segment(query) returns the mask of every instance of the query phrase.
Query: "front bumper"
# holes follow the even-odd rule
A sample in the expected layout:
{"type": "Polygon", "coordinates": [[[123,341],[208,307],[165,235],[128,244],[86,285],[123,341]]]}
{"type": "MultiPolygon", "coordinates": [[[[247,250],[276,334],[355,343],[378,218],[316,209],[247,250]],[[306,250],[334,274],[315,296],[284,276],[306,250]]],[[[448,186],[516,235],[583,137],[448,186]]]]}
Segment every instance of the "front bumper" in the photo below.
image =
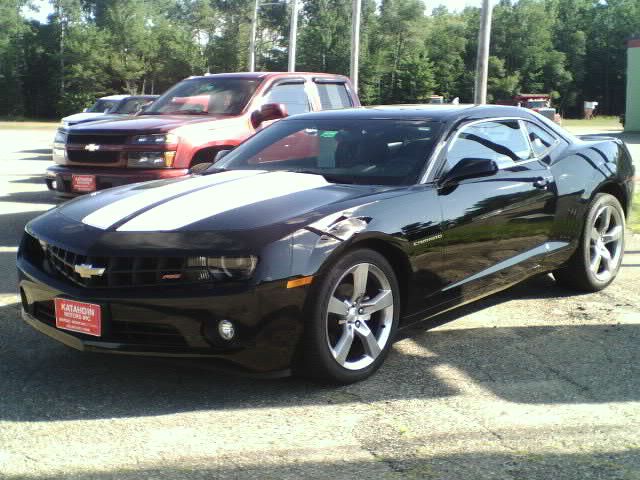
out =
{"type": "Polygon", "coordinates": [[[49,190],[55,191],[66,196],[80,195],[85,192],[78,192],[72,191],[72,174],[87,175],[95,175],[96,179],[96,188],[98,190],[135,183],[153,180],[183,176],[188,174],[188,169],[145,169],[123,168],[106,168],[82,166],[74,167],[55,165],[48,168],[46,174],[45,181],[49,190]]]}
{"type": "Polygon", "coordinates": [[[248,371],[260,373],[278,372],[290,368],[302,331],[302,313],[306,290],[301,288],[287,290],[282,281],[251,287],[224,289],[211,286],[169,287],[146,289],[90,289],[68,284],[65,280],[50,277],[22,259],[18,259],[19,285],[24,320],[39,331],[73,348],[85,351],[182,358],[205,357],[219,359],[248,371]],[[102,311],[102,334],[99,338],[57,328],[53,303],[56,297],[99,304],[102,311]],[[219,337],[217,326],[221,319],[231,320],[236,328],[236,336],[232,341],[226,341],[219,337]]]}

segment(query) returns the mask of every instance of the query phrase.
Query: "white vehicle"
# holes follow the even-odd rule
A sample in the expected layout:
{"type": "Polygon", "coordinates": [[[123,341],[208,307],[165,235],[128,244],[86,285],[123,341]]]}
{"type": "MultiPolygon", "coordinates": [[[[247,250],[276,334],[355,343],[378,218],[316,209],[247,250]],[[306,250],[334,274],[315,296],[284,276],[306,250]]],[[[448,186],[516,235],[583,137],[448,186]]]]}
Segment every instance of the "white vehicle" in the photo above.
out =
{"type": "Polygon", "coordinates": [[[112,95],[104,97],[98,99],[93,106],[84,109],[82,113],[75,114],[62,118],[60,127],[65,128],[79,123],[100,120],[108,114],[121,115],[128,115],[136,113],[141,106],[155,100],[158,95],[112,95]]]}

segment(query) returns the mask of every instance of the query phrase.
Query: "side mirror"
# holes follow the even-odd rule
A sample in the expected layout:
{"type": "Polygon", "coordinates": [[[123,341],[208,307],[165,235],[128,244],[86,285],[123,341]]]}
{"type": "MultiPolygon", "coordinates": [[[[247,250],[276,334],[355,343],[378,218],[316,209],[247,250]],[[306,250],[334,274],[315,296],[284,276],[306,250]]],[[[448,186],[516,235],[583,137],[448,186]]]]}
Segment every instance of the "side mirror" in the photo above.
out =
{"type": "Polygon", "coordinates": [[[85,113],[87,113],[89,110],[89,108],[84,108],[82,112],[85,113]]]}
{"type": "Polygon", "coordinates": [[[490,159],[472,158],[464,158],[457,163],[454,167],[445,174],[440,183],[443,186],[458,182],[465,179],[485,177],[493,175],[499,170],[496,162],[490,159]]]}
{"type": "Polygon", "coordinates": [[[225,149],[217,152],[214,158],[213,162],[214,164],[221,160],[229,154],[233,150],[229,149],[225,149]]]}
{"type": "Polygon", "coordinates": [[[251,120],[255,129],[261,124],[266,121],[279,119],[287,116],[286,105],[273,103],[263,105],[260,109],[252,113],[251,120]]]}

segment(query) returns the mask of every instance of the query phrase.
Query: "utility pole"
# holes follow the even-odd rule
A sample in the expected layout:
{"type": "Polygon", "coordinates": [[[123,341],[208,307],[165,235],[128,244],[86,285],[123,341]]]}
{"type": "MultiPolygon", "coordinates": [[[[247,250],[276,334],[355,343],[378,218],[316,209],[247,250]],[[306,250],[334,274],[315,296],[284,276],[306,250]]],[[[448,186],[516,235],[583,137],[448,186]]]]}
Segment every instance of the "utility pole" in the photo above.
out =
{"type": "Polygon", "coordinates": [[[296,44],[297,36],[298,14],[298,0],[291,0],[291,16],[290,25],[289,40],[288,63],[288,72],[295,72],[296,58],[296,44]]]}
{"type": "Polygon", "coordinates": [[[255,69],[255,47],[257,27],[259,0],[255,0],[254,5],[253,13],[251,23],[251,31],[249,51],[249,71],[254,73],[255,69]]]}
{"type": "Polygon", "coordinates": [[[361,0],[353,0],[352,7],[352,24],[351,45],[350,76],[353,87],[356,94],[358,91],[359,55],[361,4],[361,0]]]}
{"type": "Polygon", "coordinates": [[[483,0],[481,15],[481,22],[478,39],[478,45],[476,70],[474,104],[485,104],[487,99],[488,60],[489,56],[491,28],[491,23],[492,11],[491,0],[483,0]]]}

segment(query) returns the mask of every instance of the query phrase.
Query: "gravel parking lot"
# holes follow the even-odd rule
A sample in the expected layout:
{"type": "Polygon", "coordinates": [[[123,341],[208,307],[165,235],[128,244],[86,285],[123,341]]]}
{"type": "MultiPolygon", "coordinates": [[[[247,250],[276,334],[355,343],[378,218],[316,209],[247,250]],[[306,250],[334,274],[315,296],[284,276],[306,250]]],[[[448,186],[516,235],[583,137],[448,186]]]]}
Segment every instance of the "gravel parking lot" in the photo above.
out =
{"type": "MultiPolygon", "coordinates": [[[[0,142],[5,147],[0,174],[0,479],[245,479],[351,478],[490,479],[640,479],[640,236],[629,236],[622,273],[609,289],[593,295],[577,295],[556,287],[551,277],[541,277],[417,327],[397,341],[381,372],[365,382],[341,388],[322,387],[297,379],[259,380],[223,375],[202,362],[192,365],[148,359],[82,354],[57,343],[21,323],[15,291],[15,254],[24,223],[56,203],[43,184],[42,173],[50,162],[49,148],[54,129],[3,129],[0,142]]],[[[640,136],[626,135],[636,161],[640,163],[640,136]]]]}

